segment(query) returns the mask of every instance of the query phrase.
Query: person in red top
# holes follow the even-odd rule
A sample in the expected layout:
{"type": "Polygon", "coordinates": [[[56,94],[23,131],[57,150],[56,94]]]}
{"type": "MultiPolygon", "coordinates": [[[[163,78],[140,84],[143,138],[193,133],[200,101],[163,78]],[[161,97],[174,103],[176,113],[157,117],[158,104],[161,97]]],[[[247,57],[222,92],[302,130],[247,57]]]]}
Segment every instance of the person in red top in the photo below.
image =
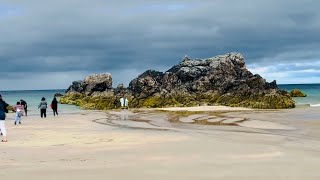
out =
{"type": "Polygon", "coordinates": [[[23,104],[22,106],[21,103],[22,102],[17,102],[17,103],[14,107],[14,109],[16,113],[15,123],[13,124],[17,125],[17,123],[21,124],[21,118],[23,114],[24,108],[23,104]]]}

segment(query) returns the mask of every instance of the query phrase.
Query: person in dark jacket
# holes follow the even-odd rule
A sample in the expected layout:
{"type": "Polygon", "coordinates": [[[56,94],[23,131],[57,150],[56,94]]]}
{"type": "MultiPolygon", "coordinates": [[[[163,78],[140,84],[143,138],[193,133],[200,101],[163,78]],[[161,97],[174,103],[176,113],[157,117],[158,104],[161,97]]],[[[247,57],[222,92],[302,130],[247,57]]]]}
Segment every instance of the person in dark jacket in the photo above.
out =
{"type": "Polygon", "coordinates": [[[116,98],[114,101],[114,109],[117,109],[118,101],[116,98]]]}
{"type": "Polygon", "coordinates": [[[53,109],[54,116],[57,115],[58,117],[58,102],[55,96],[51,104],[52,111],[53,109]]]}
{"type": "Polygon", "coordinates": [[[3,135],[3,139],[2,142],[7,142],[7,133],[5,125],[6,113],[8,113],[8,109],[7,111],[8,104],[2,99],[1,93],[0,95],[0,126],[1,134],[3,135]]]}
{"type": "Polygon", "coordinates": [[[26,117],[27,115],[27,111],[28,105],[27,107],[27,102],[21,99],[20,101],[22,106],[24,106],[24,111],[26,117]]]}
{"type": "Polygon", "coordinates": [[[42,119],[43,117],[46,118],[46,114],[47,104],[46,99],[43,97],[41,100],[41,101],[38,107],[40,109],[41,117],[42,119]]]}

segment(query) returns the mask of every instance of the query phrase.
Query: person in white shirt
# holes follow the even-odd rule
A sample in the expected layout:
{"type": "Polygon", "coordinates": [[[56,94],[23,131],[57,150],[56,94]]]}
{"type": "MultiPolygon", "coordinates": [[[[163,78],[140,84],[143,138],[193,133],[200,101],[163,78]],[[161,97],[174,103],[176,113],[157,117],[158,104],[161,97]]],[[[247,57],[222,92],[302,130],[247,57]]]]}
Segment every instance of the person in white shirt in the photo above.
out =
{"type": "Polygon", "coordinates": [[[123,109],[128,109],[129,107],[128,103],[129,105],[129,99],[128,101],[127,97],[124,96],[120,98],[120,102],[122,110],[123,109]]]}
{"type": "Polygon", "coordinates": [[[128,103],[130,102],[128,100],[125,96],[124,104],[125,108],[127,108],[128,110],[129,106],[128,103]]]}
{"type": "Polygon", "coordinates": [[[123,109],[125,105],[125,100],[122,96],[120,99],[121,108],[123,109]]]}

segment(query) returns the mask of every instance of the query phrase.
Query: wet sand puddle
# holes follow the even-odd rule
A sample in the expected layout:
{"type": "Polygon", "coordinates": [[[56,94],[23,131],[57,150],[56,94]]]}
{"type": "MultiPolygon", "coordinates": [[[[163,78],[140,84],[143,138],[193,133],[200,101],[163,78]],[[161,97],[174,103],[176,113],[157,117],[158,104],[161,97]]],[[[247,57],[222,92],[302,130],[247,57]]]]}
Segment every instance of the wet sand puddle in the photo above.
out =
{"type": "Polygon", "coordinates": [[[281,124],[277,123],[246,118],[230,116],[225,112],[177,112],[155,111],[150,110],[146,111],[138,110],[140,111],[132,111],[124,110],[122,111],[110,111],[106,113],[106,118],[96,119],[92,121],[94,122],[111,126],[123,128],[139,129],[150,130],[167,130],[176,131],[179,129],[187,127],[193,129],[200,126],[212,127],[223,126],[230,126],[266,130],[295,130],[295,128],[281,124]]]}

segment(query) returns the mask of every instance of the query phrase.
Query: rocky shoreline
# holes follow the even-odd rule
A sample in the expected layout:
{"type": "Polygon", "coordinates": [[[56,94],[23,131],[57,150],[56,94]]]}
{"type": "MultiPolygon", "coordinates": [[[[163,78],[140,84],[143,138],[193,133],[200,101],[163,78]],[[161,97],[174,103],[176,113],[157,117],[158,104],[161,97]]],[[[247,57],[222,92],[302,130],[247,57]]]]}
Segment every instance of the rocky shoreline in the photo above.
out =
{"type": "Polygon", "coordinates": [[[82,81],[75,81],[68,89],[65,96],[61,97],[60,102],[63,104],[70,104],[79,106],[83,109],[94,109],[101,110],[114,109],[114,102],[118,102],[121,96],[125,96],[129,99],[131,108],[138,108],[181,107],[205,105],[223,105],[235,107],[245,107],[261,109],[276,109],[295,108],[295,103],[290,95],[287,91],[279,90],[276,81],[269,83],[258,74],[254,75],[246,68],[244,57],[238,53],[230,53],[206,59],[190,59],[186,57],[179,63],[164,73],[152,70],[146,71],[130,82],[129,87],[125,88],[121,83],[117,88],[112,88],[112,76],[108,73],[89,76],[82,81]]]}

